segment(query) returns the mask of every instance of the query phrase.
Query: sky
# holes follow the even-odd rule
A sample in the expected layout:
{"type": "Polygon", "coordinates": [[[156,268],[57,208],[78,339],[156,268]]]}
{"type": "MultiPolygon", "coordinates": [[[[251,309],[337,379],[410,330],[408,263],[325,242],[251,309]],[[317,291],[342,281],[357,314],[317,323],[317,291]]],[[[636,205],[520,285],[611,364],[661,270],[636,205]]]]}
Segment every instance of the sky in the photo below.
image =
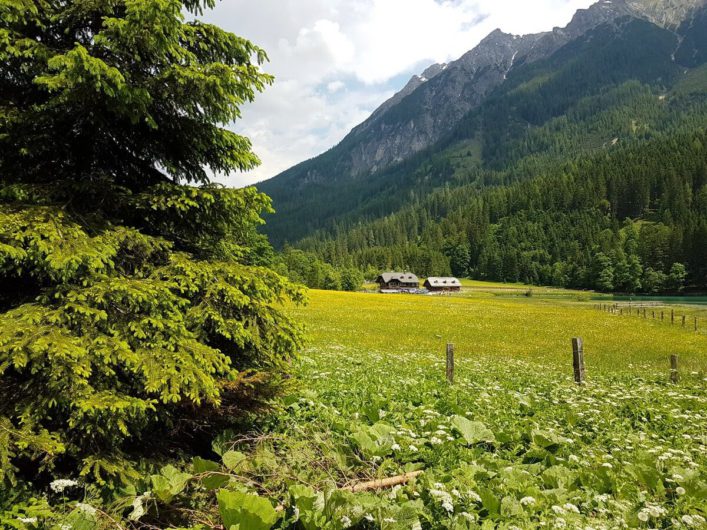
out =
{"type": "Polygon", "coordinates": [[[406,84],[410,77],[434,63],[446,63],[458,58],[496,28],[515,34],[535,33],[566,25],[576,10],[588,7],[594,0],[257,0],[221,0],[215,9],[204,14],[202,18],[250,40],[265,50],[270,58],[263,69],[275,77],[275,84],[242,108],[242,119],[228,127],[250,138],[262,164],[250,172],[215,176],[215,180],[229,186],[240,187],[265,180],[336,145],[354,126],[362,122],[382,103],[406,84]]]}

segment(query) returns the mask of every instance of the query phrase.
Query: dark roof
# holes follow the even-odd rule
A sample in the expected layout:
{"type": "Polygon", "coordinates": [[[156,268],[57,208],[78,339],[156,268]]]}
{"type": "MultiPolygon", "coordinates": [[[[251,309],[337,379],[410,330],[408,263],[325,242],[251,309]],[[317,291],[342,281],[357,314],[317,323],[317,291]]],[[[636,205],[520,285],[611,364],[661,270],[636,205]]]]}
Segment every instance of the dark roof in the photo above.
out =
{"type": "Polygon", "coordinates": [[[410,273],[388,272],[389,273],[384,273],[379,276],[378,280],[382,279],[384,283],[389,283],[394,280],[397,280],[403,283],[419,283],[418,277],[414,274],[410,273]]]}

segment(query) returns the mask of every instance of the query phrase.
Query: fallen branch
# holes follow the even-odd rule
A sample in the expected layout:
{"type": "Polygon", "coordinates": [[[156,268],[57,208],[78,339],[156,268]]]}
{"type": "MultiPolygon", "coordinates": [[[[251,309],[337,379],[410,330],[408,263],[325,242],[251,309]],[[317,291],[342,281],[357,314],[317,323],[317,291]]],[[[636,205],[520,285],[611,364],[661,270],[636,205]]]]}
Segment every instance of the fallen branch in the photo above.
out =
{"type": "Polygon", "coordinates": [[[342,488],[344,490],[354,492],[359,492],[382,489],[404,484],[424,473],[421,471],[415,471],[392,477],[360,483],[342,488]]]}
{"type": "MultiPolygon", "coordinates": [[[[341,488],[344,491],[348,491],[356,493],[393,487],[397,485],[402,485],[421,475],[424,472],[420,470],[388,478],[364,482],[341,488]]],[[[279,513],[285,510],[285,506],[281,504],[275,507],[275,511],[279,513]]]]}

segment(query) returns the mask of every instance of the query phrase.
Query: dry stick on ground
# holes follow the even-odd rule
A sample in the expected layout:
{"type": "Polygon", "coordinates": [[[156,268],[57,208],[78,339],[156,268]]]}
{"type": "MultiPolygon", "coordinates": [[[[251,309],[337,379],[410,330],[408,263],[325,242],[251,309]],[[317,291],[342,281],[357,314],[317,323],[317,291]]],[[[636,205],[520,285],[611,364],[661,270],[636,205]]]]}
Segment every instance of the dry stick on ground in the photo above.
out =
{"type": "Polygon", "coordinates": [[[355,492],[359,492],[382,489],[404,484],[424,473],[421,471],[415,471],[392,477],[365,482],[342,488],[347,491],[355,492]]]}
{"type": "MultiPolygon", "coordinates": [[[[421,475],[424,471],[415,471],[392,477],[364,482],[349,486],[339,488],[344,491],[349,491],[355,493],[388,488],[408,483],[411,480],[421,475]]],[[[277,513],[284,511],[285,507],[284,505],[279,505],[274,508],[277,513]]]]}

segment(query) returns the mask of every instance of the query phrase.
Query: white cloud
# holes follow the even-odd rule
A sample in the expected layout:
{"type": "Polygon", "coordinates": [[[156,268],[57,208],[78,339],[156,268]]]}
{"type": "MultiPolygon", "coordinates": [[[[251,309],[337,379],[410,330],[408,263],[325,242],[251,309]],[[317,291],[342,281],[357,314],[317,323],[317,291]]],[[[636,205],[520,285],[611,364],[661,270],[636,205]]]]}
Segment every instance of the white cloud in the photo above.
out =
{"type": "Polygon", "coordinates": [[[250,137],[263,164],[251,173],[217,177],[225,184],[240,186],[269,178],[299,162],[316,155],[333,146],[354,126],[362,121],[413,74],[434,62],[450,62],[475,46],[482,38],[495,28],[518,34],[538,32],[565,25],[576,10],[591,5],[591,0],[263,0],[256,3],[244,0],[224,0],[204,18],[257,43],[268,52],[271,61],[265,69],[276,76],[276,84],[243,109],[243,119],[234,126],[235,130],[250,137]]]}
{"type": "Polygon", "coordinates": [[[331,94],[338,92],[343,89],[344,89],[346,85],[343,81],[337,80],[338,81],[333,81],[328,83],[327,85],[327,89],[331,94]]]}

